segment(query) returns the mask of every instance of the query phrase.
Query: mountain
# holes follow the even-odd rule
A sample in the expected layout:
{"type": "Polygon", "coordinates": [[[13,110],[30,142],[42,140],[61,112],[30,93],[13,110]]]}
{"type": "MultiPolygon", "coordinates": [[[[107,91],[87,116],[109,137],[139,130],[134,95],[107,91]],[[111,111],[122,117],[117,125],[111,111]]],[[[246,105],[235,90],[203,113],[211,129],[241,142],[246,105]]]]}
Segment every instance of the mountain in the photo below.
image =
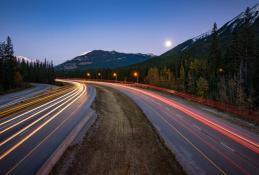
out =
{"type": "Polygon", "coordinates": [[[20,61],[24,60],[26,62],[35,62],[35,60],[24,56],[16,56],[17,60],[20,61]]]}
{"type": "MultiPolygon", "coordinates": [[[[184,53],[191,53],[192,56],[197,57],[205,57],[208,55],[208,51],[210,46],[211,31],[209,31],[205,33],[193,38],[186,41],[180,44],[172,49],[161,55],[161,57],[176,56],[177,56],[184,53]]],[[[218,31],[221,45],[221,48],[224,52],[224,50],[229,44],[231,40],[232,34],[232,33],[240,28],[245,21],[245,12],[243,12],[222,26],[218,31]]],[[[254,27],[256,31],[257,39],[259,39],[259,3],[258,3],[250,9],[251,18],[250,23],[254,27]]]]}
{"type": "Polygon", "coordinates": [[[135,54],[127,53],[122,53],[114,51],[93,50],[95,51],[88,52],[85,54],[76,57],[61,64],[56,66],[55,69],[58,70],[79,70],[90,69],[111,68],[116,68],[124,66],[126,66],[138,63],[145,61],[154,56],[150,54],[143,54],[139,53],[135,54]]]}

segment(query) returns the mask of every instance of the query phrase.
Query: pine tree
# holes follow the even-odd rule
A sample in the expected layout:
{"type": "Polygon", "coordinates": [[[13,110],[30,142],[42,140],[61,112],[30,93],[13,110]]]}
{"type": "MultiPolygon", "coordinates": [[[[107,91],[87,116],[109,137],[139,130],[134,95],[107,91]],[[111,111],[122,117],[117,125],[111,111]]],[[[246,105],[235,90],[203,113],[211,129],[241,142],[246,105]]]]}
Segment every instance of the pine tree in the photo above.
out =
{"type": "Polygon", "coordinates": [[[252,68],[256,65],[254,65],[256,56],[256,46],[255,33],[250,23],[252,17],[251,16],[250,8],[248,7],[245,12],[245,20],[240,32],[241,42],[241,52],[240,69],[239,73],[240,77],[240,81],[241,85],[244,90],[246,95],[249,95],[249,89],[251,89],[252,88],[251,79],[253,73],[252,71],[256,68],[252,68]]]}
{"type": "Polygon", "coordinates": [[[208,68],[209,88],[210,92],[209,93],[211,98],[216,99],[218,98],[218,89],[217,85],[219,80],[218,77],[218,72],[222,65],[221,57],[221,53],[219,43],[219,38],[218,34],[217,25],[218,24],[214,23],[211,36],[211,40],[210,55],[208,61],[208,68]]]}
{"type": "Polygon", "coordinates": [[[207,97],[208,88],[208,84],[207,80],[202,77],[198,77],[200,78],[196,81],[197,91],[198,92],[196,92],[198,96],[205,97],[207,97]]]}
{"type": "Polygon", "coordinates": [[[6,42],[3,46],[3,85],[4,89],[8,89],[15,88],[15,83],[16,65],[16,58],[12,55],[14,54],[12,42],[10,37],[8,35],[6,42]]]}
{"type": "Polygon", "coordinates": [[[185,90],[185,78],[186,78],[185,74],[185,70],[183,64],[181,64],[180,69],[178,81],[178,88],[181,90],[185,90]]]}
{"type": "Polygon", "coordinates": [[[14,53],[13,46],[12,42],[10,37],[8,36],[6,41],[5,52],[6,56],[12,57],[14,53]]]}
{"type": "Polygon", "coordinates": [[[233,77],[234,76],[238,76],[239,74],[239,70],[241,55],[241,46],[240,35],[238,31],[234,31],[232,35],[232,38],[230,46],[227,50],[225,55],[225,59],[224,68],[225,72],[229,78],[233,77]]]}
{"type": "Polygon", "coordinates": [[[213,74],[215,75],[220,67],[221,65],[221,52],[220,50],[219,39],[217,25],[215,22],[213,25],[211,37],[210,55],[208,62],[209,67],[210,75],[213,74]]]}
{"type": "MultiPolygon", "coordinates": [[[[254,94],[251,94],[254,96],[254,100],[253,103],[256,109],[258,110],[259,106],[259,39],[257,39],[256,50],[256,54],[254,66],[255,66],[255,72],[253,76],[253,88],[254,94]]],[[[259,29],[259,24],[258,22],[256,28],[259,29]]]]}
{"type": "Polygon", "coordinates": [[[4,43],[0,43],[0,92],[3,88],[3,77],[4,79],[3,75],[4,76],[3,72],[4,66],[3,68],[4,64],[4,57],[3,59],[4,53],[4,49],[3,51],[4,47],[4,43]]]}

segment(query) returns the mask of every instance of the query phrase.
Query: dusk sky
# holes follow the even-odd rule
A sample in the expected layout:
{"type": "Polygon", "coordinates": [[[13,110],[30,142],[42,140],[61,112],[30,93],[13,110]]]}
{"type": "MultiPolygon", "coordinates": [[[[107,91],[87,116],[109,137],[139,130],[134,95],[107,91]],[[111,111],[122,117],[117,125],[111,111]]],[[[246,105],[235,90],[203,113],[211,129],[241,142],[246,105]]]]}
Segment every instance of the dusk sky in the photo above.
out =
{"type": "Polygon", "coordinates": [[[165,40],[171,40],[175,46],[188,39],[210,30],[214,21],[219,27],[237,15],[248,6],[253,7],[259,0],[163,0],[86,0],[82,1],[74,0],[15,0],[0,0],[0,41],[3,41],[9,34],[13,41],[15,49],[15,55],[27,56],[25,57],[54,60],[54,64],[58,64],[68,59],[70,59],[84,52],[97,49],[108,50],[114,50],[122,52],[139,53],[152,53],[158,55],[169,49],[164,46],[165,40]]]}

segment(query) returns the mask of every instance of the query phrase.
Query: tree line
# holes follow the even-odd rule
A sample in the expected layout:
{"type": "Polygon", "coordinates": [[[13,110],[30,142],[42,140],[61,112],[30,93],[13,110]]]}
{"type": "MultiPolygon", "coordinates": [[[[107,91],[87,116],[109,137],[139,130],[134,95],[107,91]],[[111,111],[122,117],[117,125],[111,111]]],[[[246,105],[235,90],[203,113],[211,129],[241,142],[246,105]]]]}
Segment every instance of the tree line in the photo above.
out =
{"type": "Polygon", "coordinates": [[[52,62],[49,62],[45,60],[44,62],[37,60],[33,62],[29,62],[24,60],[25,59],[19,60],[14,56],[14,51],[12,42],[10,37],[8,36],[6,40],[6,41],[0,43],[0,91],[6,91],[12,89],[24,87],[27,83],[28,82],[49,83],[53,83],[55,77],[54,70],[52,62]]]}

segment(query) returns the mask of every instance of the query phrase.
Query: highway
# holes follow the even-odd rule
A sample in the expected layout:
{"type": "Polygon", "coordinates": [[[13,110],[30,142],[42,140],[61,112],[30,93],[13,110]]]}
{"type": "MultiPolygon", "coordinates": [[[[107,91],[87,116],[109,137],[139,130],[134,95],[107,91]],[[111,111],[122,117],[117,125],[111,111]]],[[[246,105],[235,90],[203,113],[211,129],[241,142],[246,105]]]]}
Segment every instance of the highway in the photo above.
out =
{"type": "Polygon", "coordinates": [[[11,105],[16,104],[22,101],[34,96],[47,90],[54,86],[46,84],[45,84],[32,83],[33,87],[28,89],[17,92],[12,93],[0,96],[0,109],[11,105]]]}
{"type": "Polygon", "coordinates": [[[258,135],[218,117],[214,114],[202,108],[195,107],[188,102],[163,94],[152,91],[141,89],[120,84],[88,81],[89,84],[99,85],[114,88],[130,97],[143,111],[156,129],[167,145],[176,156],[176,157],[188,174],[206,174],[210,175],[217,174],[231,174],[235,175],[244,174],[259,174],[259,137],[258,135]]]}
{"type": "Polygon", "coordinates": [[[73,88],[64,94],[56,98],[38,105],[37,107],[27,109],[4,118],[0,119],[0,174],[14,174],[25,175],[36,174],[37,172],[64,140],[79,123],[88,116],[86,115],[95,97],[95,89],[92,87],[86,87],[86,85],[73,81],[66,80],[66,82],[73,84],[73,88]]]}

